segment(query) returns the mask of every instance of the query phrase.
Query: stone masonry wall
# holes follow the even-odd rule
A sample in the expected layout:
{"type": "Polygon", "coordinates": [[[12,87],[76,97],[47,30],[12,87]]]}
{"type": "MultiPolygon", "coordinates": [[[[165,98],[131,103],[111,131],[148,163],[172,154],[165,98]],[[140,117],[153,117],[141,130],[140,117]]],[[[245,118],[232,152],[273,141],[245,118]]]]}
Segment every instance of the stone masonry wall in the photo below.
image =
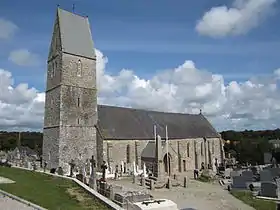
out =
{"type": "MultiPolygon", "coordinates": [[[[187,171],[195,169],[195,146],[196,144],[197,155],[198,153],[197,162],[198,168],[200,168],[203,161],[206,168],[208,164],[213,164],[216,157],[221,164],[221,159],[222,155],[220,149],[220,138],[208,138],[205,142],[204,138],[198,138],[196,139],[191,139],[169,140],[168,154],[169,153],[171,157],[171,173],[179,173],[184,172],[184,169],[187,171]],[[184,163],[186,166],[184,167],[184,163]]],[[[108,161],[108,145],[111,145],[111,156],[112,161],[110,164],[114,170],[115,165],[119,165],[122,161],[126,162],[127,158],[127,145],[130,145],[131,151],[131,158],[132,162],[136,161],[135,154],[135,140],[116,140],[112,141],[104,141],[103,144],[104,158],[107,163],[108,161]]],[[[148,141],[139,140],[140,146],[140,155],[148,142],[148,141]]],[[[163,140],[163,145],[162,160],[167,152],[165,144],[163,140]]],[[[147,162],[147,167],[150,163],[147,162]]]]}
{"type": "Polygon", "coordinates": [[[76,164],[84,164],[88,158],[89,159],[90,159],[92,155],[96,156],[96,143],[95,145],[96,137],[96,129],[93,127],[82,127],[84,126],[78,127],[71,127],[63,126],[65,127],[61,127],[60,133],[59,154],[59,165],[63,168],[64,172],[69,170],[69,164],[72,159],[74,160],[76,164]]]}
{"type": "MultiPolygon", "coordinates": [[[[112,144],[111,149],[112,149],[111,153],[113,157],[112,158],[111,166],[114,171],[116,165],[120,165],[121,163],[121,161],[127,162],[127,145],[130,145],[130,157],[131,163],[128,164],[133,164],[133,161],[137,162],[135,154],[135,144],[136,140],[115,140],[109,141],[105,140],[104,142],[103,140],[103,147],[104,159],[106,162],[110,162],[108,160],[108,145],[112,144]]],[[[148,142],[147,140],[138,140],[140,152],[139,151],[139,155],[141,155],[143,149],[144,149],[148,142]]]]}
{"type": "Polygon", "coordinates": [[[47,162],[47,169],[56,168],[59,166],[59,129],[58,127],[55,127],[51,128],[44,128],[43,137],[43,160],[47,162]]]}
{"type": "Polygon", "coordinates": [[[97,100],[95,70],[95,60],[67,54],[63,54],[62,79],[61,97],[60,118],[60,145],[59,149],[60,165],[65,169],[69,168],[68,163],[73,159],[79,165],[83,163],[93,155],[96,157],[96,130],[94,126],[97,122],[97,100]],[[79,61],[81,65],[81,70],[80,74],[77,74],[79,61]]]}

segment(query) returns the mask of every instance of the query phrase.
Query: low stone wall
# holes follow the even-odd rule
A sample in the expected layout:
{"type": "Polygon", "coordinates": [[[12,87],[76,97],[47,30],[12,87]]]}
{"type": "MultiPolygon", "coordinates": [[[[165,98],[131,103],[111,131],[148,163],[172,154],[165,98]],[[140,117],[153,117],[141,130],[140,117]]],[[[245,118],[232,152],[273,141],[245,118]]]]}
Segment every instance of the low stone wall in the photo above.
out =
{"type": "MultiPolygon", "coordinates": [[[[99,193],[93,189],[89,187],[80,181],[75,178],[68,177],[55,174],[50,173],[37,170],[37,171],[34,172],[38,172],[54,176],[62,178],[71,180],[78,184],[79,186],[83,188],[99,200],[103,203],[109,208],[113,210],[125,210],[119,206],[109,199],[99,193]]],[[[12,166],[12,167],[26,170],[33,171],[32,169],[29,169],[21,167],[16,166],[12,166]]]]}

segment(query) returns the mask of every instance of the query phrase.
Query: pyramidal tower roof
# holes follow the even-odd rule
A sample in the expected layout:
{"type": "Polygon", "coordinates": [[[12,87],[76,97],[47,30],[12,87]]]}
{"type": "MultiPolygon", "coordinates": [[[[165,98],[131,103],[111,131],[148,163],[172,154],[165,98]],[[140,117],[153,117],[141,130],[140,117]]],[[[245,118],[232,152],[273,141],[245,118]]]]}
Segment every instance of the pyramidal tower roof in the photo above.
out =
{"type": "Polygon", "coordinates": [[[90,27],[89,21],[87,17],[85,17],[57,8],[57,19],[59,27],[61,40],[62,50],[63,52],[80,56],[82,56],[90,58],[95,58],[95,55],[93,43],[90,27]]]}

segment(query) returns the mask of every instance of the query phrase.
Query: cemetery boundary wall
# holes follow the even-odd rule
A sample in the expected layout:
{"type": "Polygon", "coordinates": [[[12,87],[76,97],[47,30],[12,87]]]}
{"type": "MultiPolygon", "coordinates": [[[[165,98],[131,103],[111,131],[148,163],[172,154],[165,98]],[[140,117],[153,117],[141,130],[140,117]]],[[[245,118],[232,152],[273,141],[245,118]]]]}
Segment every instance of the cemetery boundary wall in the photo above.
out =
{"type": "Polygon", "coordinates": [[[4,194],[3,195],[8,197],[19,202],[31,207],[37,210],[48,210],[44,208],[33,203],[23,199],[11,194],[6,192],[2,190],[0,190],[0,194],[4,194]]]}
{"type": "MultiPolygon", "coordinates": [[[[91,194],[104,204],[109,208],[113,210],[125,210],[122,208],[118,205],[109,199],[99,193],[93,189],[89,187],[80,181],[75,178],[63,176],[62,175],[54,174],[37,170],[34,172],[38,172],[54,176],[62,178],[71,180],[78,184],[78,185],[91,194]]],[[[32,169],[28,169],[23,167],[16,166],[12,166],[12,167],[26,170],[33,171],[32,169]]]]}

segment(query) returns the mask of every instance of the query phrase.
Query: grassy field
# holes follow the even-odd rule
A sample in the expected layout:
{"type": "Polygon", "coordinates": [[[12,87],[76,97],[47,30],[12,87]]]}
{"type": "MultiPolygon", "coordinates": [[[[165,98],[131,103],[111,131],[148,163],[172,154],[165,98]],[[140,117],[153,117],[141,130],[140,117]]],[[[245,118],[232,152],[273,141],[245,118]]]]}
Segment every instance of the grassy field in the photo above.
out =
{"type": "Polygon", "coordinates": [[[72,210],[93,209],[104,210],[108,208],[101,203],[96,199],[91,196],[83,189],[73,181],[40,173],[13,168],[0,167],[0,176],[11,179],[17,183],[10,184],[0,184],[0,189],[29,201],[36,204],[48,209],[53,210],[72,210]]]}
{"type": "Polygon", "coordinates": [[[257,210],[275,210],[276,208],[276,203],[272,201],[263,200],[257,199],[254,198],[250,192],[246,191],[232,190],[231,193],[232,195],[241,200],[245,203],[251,206],[257,210]]]}

